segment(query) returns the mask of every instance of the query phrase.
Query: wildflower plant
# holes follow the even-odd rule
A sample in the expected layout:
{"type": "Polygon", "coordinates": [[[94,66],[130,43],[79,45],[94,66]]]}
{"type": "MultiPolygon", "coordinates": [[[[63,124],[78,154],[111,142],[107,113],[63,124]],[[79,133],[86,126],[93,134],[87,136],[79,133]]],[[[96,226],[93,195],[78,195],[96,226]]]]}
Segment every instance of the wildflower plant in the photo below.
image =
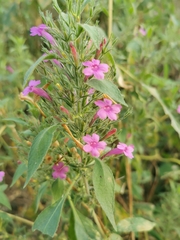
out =
{"type": "Polygon", "coordinates": [[[123,143],[117,141],[115,124],[121,121],[121,109],[128,107],[120,91],[115,83],[115,68],[113,59],[110,53],[111,45],[104,33],[97,25],[92,25],[91,19],[94,15],[94,5],[88,1],[67,1],[67,13],[63,12],[59,7],[56,0],[52,3],[59,16],[54,21],[50,13],[42,14],[43,24],[31,28],[31,36],[42,37],[42,55],[30,68],[26,73],[24,79],[24,88],[19,98],[29,104],[29,115],[30,132],[26,140],[27,145],[30,146],[29,153],[18,167],[16,177],[27,171],[26,181],[24,187],[30,184],[37,189],[38,200],[35,204],[38,206],[44,186],[52,190],[52,202],[39,214],[34,223],[33,229],[53,237],[58,228],[62,211],[68,201],[71,208],[68,212],[69,218],[68,222],[70,239],[105,239],[113,231],[118,231],[114,214],[115,179],[112,171],[107,162],[113,157],[120,161],[120,156],[125,155],[129,160],[133,158],[134,146],[123,143]],[[98,218],[96,211],[100,206],[112,225],[104,226],[103,220],[98,218]],[[87,19],[82,21],[81,15],[87,6],[90,10],[87,19]],[[36,68],[39,80],[32,80],[32,75],[36,68]],[[80,206],[84,207],[80,214],[80,206]],[[94,230],[89,232],[88,227],[94,230]],[[76,237],[72,238],[73,233],[76,237]]]}

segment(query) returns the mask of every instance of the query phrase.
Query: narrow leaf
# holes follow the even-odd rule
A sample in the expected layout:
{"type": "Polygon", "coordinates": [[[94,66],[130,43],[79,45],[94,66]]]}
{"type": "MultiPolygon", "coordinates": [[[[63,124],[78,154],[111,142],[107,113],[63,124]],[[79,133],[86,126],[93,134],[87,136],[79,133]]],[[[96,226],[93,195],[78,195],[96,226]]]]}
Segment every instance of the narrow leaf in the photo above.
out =
{"type": "Polygon", "coordinates": [[[87,80],[87,85],[88,85],[97,90],[105,94],[106,94],[119,103],[121,103],[123,105],[127,106],[127,105],[124,100],[120,91],[116,85],[112,82],[104,79],[105,80],[100,80],[92,79],[88,81],[87,80]]]}
{"type": "Polygon", "coordinates": [[[61,213],[63,206],[64,202],[64,198],[63,198],[59,200],[52,205],[47,207],[47,208],[40,213],[36,219],[32,228],[33,231],[38,230],[42,232],[44,234],[46,234],[52,237],[54,237],[53,236],[57,230],[59,224],[61,213]]]}
{"type": "Polygon", "coordinates": [[[29,68],[25,74],[24,78],[23,87],[26,85],[29,78],[35,69],[43,60],[48,59],[53,59],[54,57],[54,55],[52,54],[48,54],[50,55],[43,55],[29,68]]]}
{"type": "Polygon", "coordinates": [[[79,240],[88,240],[92,239],[88,234],[84,225],[84,221],[83,219],[84,217],[85,219],[85,217],[76,210],[72,202],[71,203],[71,207],[73,212],[74,220],[74,226],[76,237],[79,240]],[[83,218],[82,217],[83,216],[83,218]]]}
{"type": "Polygon", "coordinates": [[[24,187],[27,185],[30,179],[35,172],[38,168],[42,162],[44,158],[47,153],[50,146],[52,142],[54,133],[57,127],[58,126],[54,125],[41,131],[35,138],[33,142],[29,153],[28,162],[28,167],[27,178],[24,187]]]}
{"type": "Polygon", "coordinates": [[[57,179],[53,182],[52,187],[52,193],[54,202],[55,202],[61,198],[64,192],[64,181],[60,179],[57,179]]]}
{"type": "Polygon", "coordinates": [[[23,174],[27,169],[27,165],[24,163],[20,163],[22,164],[19,164],[14,174],[11,185],[9,186],[12,187],[19,178],[19,177],[23,175],[23,174]]]}
{"type": "Polygon", "coordinates": [[[106,164],[101,161],[97,159],[95,159],[95,163],[93,171],[93,183],[96,197],[99,203],[106,214],[108,218],[115,230],[116,230],[116,224],[114,218],[114,205],[115,183],[113,175],[111,170],[106,164]]]}
{"type": "Polygon", "coordinates": [[[132,218],[127,218],[120,221],[117,225],[117,231],[122,233],[135,232],[143,232],[152,230],[155,226],[156,225],[155,223],[140,217],[130,217],[132,218]]]}
{"type": "Polygon", "coordinates": [[[46,191],[47,187],[47,182],[43,182],[39,189],[38,190],[35,201],[35,212],[37,212],[41,198],[45,191],[46,191]]]}
{"type": "Polygon", "coordinates": [[[81,24],[80,26],[86,31],[92,40],[97,49],[99,49],[101,43],[106,36],[105,35],[104,31],[100,28],[97,26],[93,26],[86,24],[81,24]]]}
{"type": "Polygon", "coordinates": [[[28,125],[28,123],[27,122],[22,120],[23,119],[15,118],[11,117],[13,118],[5,118],[1,120],[6,121],[12,121],[16,123],[18,123],[22,125],[28,125]]]}
{"type": "Polygon", "coordinates": [[[9,200],[5,194],[4,191],[7,187],[9,185],[5,184],[2,184],[4,185],[0,185],[0,204],[4,205],[6,207],[11,210],[11,206],[9,200]]]}
{"type": "Polygon", "coordinates": [[[178,134],[180,138],[180,125],[175,118],[171,112],[165,104],[159,94],[157,90],[154,88],[142,83],[142,86],[148,90],[150,94],[156,98],[161,105],[165,113],[166,114],[168,115],[171,121],[171,125],[178,134]]]}

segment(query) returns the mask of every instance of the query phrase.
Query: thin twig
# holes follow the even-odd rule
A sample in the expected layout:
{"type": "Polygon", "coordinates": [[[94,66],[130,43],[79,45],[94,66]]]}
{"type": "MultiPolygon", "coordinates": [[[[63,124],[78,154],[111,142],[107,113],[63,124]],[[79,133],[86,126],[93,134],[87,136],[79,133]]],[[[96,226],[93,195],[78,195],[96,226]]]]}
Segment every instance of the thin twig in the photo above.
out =
{"type": "Polygon", "coordinates": [[[11,218],[18,221],[26,224],[30,226],[31,226],[35,223],[31,221],[21,217],[13,215],[13,214],[8,213],[1,210],[0,211],[1,213],[5,213],[11,218]]]}
{"type": "Polygon", "coordinates": [[[108,11],[109,15],[108,22],[108,37],[109,39],[112,33],[112,29],[113,15],[113,0],[109,0],[109,4],[108,11]]]}
{"type": "MultiPolygon", "coordinates": [[[[131,218],[133,215],[133,198],[132,187],[132,183],[131,170],[131,166],[128,159],[126,159],[126,170],[127,182],[129,193],[129,213],[131,218]]],[[[134,240],[135,240],[135,237],[134,232],[131,232],[131,239],[134,240]]]]}

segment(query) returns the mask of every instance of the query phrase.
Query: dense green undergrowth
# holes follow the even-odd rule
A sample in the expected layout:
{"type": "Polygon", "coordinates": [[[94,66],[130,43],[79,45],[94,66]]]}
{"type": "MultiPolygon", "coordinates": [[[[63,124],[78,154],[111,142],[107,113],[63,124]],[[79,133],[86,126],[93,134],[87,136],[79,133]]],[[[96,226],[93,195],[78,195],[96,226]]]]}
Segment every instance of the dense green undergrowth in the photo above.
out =
{"type": "MultiPolygon", "coordinates": [[[[112,12],[108,8],[108,1],[102,0],[97,2],[97,12],[93,20],[98,23],[107,35],[111,33],[112,24],[112,34],[110,39],[112,46],[111,55],[107,56],[107,60],[115,66],[114,73],[117,79],[116,83],[121,91],[129,107],[118,127],[117,137],[119,141],[132,143],[135,147],[135,156],[128,170],[123,157],[118,161],[110,161],[109,165],[113,171],[117,183],[116,196],[116,207],[115,218],[120,221],[131,216],[143,217],[150,221],[155,222],[156,226],[150,231],[142,230],[142,223],[138,226],[142,231],[135,231],[135,239],[163,240],[180,239],[179,221],[180,195],[180,154],[179,147],[180,125],[180,116],[176,110],[180,102],[180,56],[178,50],[180,46],[179,29],[180,24],[179,9],[179,1],[141,0],[135,1],[113,0],[113,21],[108,21],[112,12]],[[132,189],[128,188],[130,180],[132,189]]],[[[57,19],[57,13],[53,10],[51,0],[27,1],[9,1],[2,2],[0,12],[1,25],[0,52],[0,147],[0,170],[6,173],[4,181],[0,190],[2,195],[0,218],[1,224],[0,235],[4,239],[13,239],[17,236],[21,239],[52,239],[38,232],[32,232],[31,226],[37,215],[34,211],[41,212],[50,201],[48,189],[46,194],[40,180],[31,183],[26,190],[22,190],[25,175],[21,176],[12,188],[10,187],[14,173],[23,157],[21,148],[16,148],[22,140],[29,137],[25,119],[30,118],[27,104],[19,100],[19,94],[23,89],[22,85],[25,72],[41,55],[41,40],[37,37],[33,38],[28,35],[30,27],[41,24],[42,20],[39,14],[39,9],[44,12],[48,10],[52,11],[53,19],[57,19]],[[41,190],[42,196],[41,202],[35,198],[37,189],[41,190]],[[6,211],[13,215],[5,215],[6,211]],[[21,216],[16,220],[15,215],[21,216]],[[33,190],[37,182],[38,187],[33,190]],[[28,218],[30,222],[23,221],[28,218]]],[[[68,230],[69,203],[66,203],[57,234],[53,239],[70,239],[68,230]]],[[[125,223],[121,222],[123,230],[121,235],[122,239],[134,239],[125,223]]],[[[98,209],[101,220],[109,226],[104,214],[98,209]]],[[[65,1],[58,0],[59,4],[64,11],[66,11],[65,1]]],[[[85,19],[89,9],[87,4],[83,17],[85,19]]],[[[113,234],[110,239],[121,239],[120,236],[113,234]]],[[[34,72],[34,78],[38,77],[38,73],[34,72]]],[[[38,116],[35,111],[34,116],[38,116]]]]}

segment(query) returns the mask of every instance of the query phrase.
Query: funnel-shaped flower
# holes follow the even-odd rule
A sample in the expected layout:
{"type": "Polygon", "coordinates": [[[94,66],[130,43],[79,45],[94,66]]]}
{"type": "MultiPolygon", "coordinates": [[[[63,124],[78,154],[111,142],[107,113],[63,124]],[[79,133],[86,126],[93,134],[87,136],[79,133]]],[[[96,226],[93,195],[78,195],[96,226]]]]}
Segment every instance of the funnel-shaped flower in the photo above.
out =
{"type": "Polygon", "coordinates": [[[40,84],[42,82],[39,80],[31,80],[29,83],[28,87],[25,88],[22,93],[26,96],[27,95],[31,92],[35,93],[35,94],[45,98],[49,100],[49,101],[53,100],[51,98],[47,93],[47,92],[40,88],[36,88],[36,86],[40,84]]]}
{"type": "Polygon", "coordinates": [[[90,153],[91,155],[95,157],[99,157],[100,153],[100,150],[104,150],[107,144],[105,143],[107,142],[101,141],[99,143],[100,136],[94,133],[93,132],[92,136],[88,135],[84,136],[83,139],[87,144],[83,146],[83,150],[86,152],[90,153]]]}
{"type": "Polygon", "coordinates": [[[100,119],[104,119],[108,117],[111,120],[117,120],[117,112],[118,114],[121,110],[122,106],[119,104],[112,104],[112,101],[108,99],[104,99],[104,101],[100,100],[95,101],[95,105],[99,106],[100,108],[97,112],[97,114],[100,119]]]}
{"type": "Polygon", "coordinates": [[[129,158],[131,159],[135,157],[133,156],[132,152],[134,151],[134,147],[133,145],[129,145],[129,146],[124,143],[120,143],[116,146],[118,147],[111,150],[106,154],[102,157],[104,158],[106,156],[116,155],[119,154],[123,154],[129,158]]]}
{"type": "Polygon", "coordinates": [[[89,77],[93,75],[94,75],[95,78],[99,80],[104,79],[104,73],[108,72],[108,70],[109,66],[106,64],[100,63],[100,60],[94,59],[91,60],[93,61],[87,61],[82,63],[84,67],[85,66],[88,67],[84,69],[83,72],[85,75],[85,76],[89,77]]]}
{"type": "Polygon", "coordinates": [[[2,182],[5,175],[5,172],[4,171],[0,171],[0,182],[2,182]]]}
{"type": "Polygon", "coordinates": [[[55,44],[55,40],[52,36],[52,35],[47,32],[46,30],[48,30],[48,27],[44,24],[40,24],[40,25],[36,27],[37,26],[31,27],[30,32],[31,32],[30,36],[34,36],[36,35],[41,36],[45,38],[53,45],[55,44]]]}
{"type": "Polygon", "coordinates": [[[180,105],[178,105],[177,109],[177,113],[179,113],[180,115],[180,105]]]}
{"type": "Polygon", "coordinates": [[[52,174],[53,178],[55,179],[57,178],[64,179],[66,178],[66,174],[69,170],[69,167],[64,165],[64,164],[63,162],[59,162],[52,167],[54,171],[52,174]]]}

